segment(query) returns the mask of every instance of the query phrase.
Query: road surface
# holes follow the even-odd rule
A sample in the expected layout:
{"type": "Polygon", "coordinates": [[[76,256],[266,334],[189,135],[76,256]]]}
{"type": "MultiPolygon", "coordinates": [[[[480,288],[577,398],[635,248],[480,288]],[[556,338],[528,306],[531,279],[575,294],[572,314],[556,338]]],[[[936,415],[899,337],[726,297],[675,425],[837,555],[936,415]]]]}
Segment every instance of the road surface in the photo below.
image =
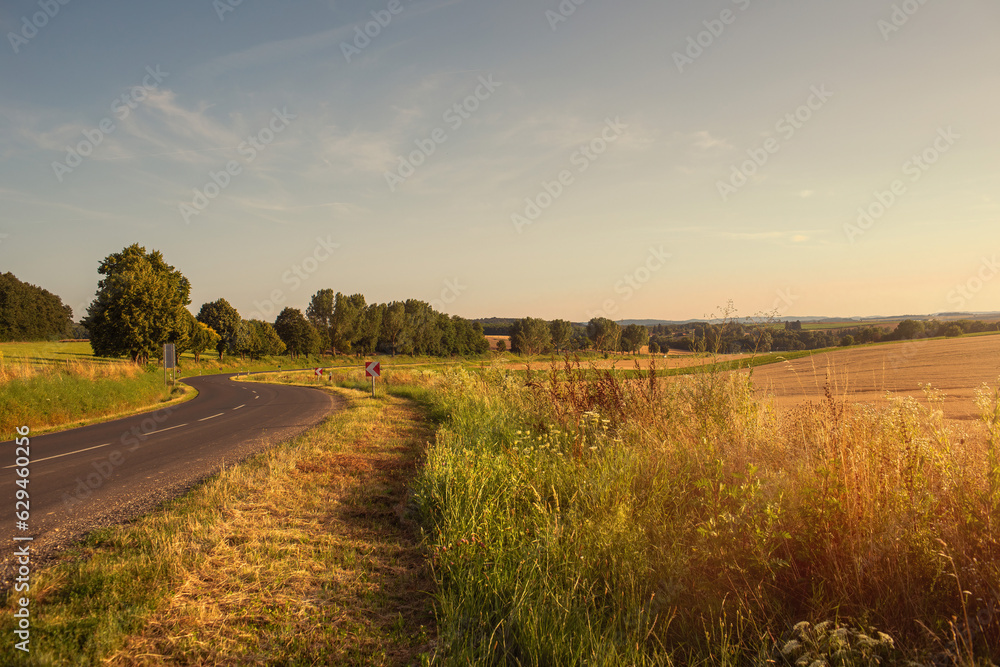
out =
{"type": "Polygon", "coordinates": [[[1,590],[7,589],[12,581],[14,549],[31,544],[32,567],[95,528],[133,518],[180,494],[222,467],[291,438],[321,421],[337,404],[331,395],[310,388],[231,381],[232,374],[187,378],[184,382],[200,391],[194,400],[140,415],[76,429],[30,438],[28,531],[19,530],[15,517],[18,484],[15,441],[0,443],[0,495],[3,519],[0,523],[1,590]],[[15,537],[33,536],[32,542],[15,542],[15,537]]]}

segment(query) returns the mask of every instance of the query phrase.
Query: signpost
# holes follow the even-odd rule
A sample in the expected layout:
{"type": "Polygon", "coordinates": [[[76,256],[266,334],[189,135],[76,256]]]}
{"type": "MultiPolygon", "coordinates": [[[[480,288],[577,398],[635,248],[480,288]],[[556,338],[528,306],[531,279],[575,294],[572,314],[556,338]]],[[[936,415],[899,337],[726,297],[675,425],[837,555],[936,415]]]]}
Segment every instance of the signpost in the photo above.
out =
{"type": "Polygon", "coordinates": [[[175,352],[175,348],[174,344],[166,343],[164,345],[164,370],[165,386],[167,383],[167,369],[171,369],[171,382],[174,378],[174,370],[176,367],[175,352]]]}
{"type": "Polygon", "coordinates": [[[366,362],[365,369],[366,377],[370,377],[372,381],[372,396],[375,397],[375,379],[381,376],[380,362],[366,362]]]}

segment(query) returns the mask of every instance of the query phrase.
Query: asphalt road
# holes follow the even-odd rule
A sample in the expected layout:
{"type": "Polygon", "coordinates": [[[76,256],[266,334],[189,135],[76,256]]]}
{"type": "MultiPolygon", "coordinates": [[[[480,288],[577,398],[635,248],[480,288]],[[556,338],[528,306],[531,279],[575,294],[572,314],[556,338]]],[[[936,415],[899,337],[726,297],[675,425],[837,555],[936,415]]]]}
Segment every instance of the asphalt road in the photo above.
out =
{"type": "Polygon", "coordinates": [[[336,405],[333,397],[323,392],[301,387],[232,381],[232,375],[214,375],[183,380],[200,392],[197,398],[175,406],[114,421],[30,438],[29,515],[27,532],[16,526],[15,508],[17,485],[15,441],[0,443],[0,531],[0,555],[3,563],[0,590],[11,584],[15,549],[30,543],[33,567],[98,526],[130,520],[173,498],[222,467],[291,438],[321,421],[336,405]],[[15,536],[34,536],[31,542],[15,542],[15,536]]]}

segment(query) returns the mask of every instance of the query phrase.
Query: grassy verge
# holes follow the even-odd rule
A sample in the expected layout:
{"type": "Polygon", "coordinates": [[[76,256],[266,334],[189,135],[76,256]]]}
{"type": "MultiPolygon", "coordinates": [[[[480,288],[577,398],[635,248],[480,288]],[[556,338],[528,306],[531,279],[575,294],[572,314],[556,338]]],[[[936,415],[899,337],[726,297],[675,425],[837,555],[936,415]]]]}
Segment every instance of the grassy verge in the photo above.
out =
{"type": "Polygon", "coordinates": [[[714,373],[626,382],[609,372],[599,379],[577,368],[554,369],[528,385],[503,370],[472,374],[457,370],[424,379],[447,416],[415,487],[437,576],[442,660],[447,664],[745,665],[749,664],[864,665],[919,663],[983,665],[1000,660],[1000,411],[995,392],[980,396],[986,427],[963,432],[943,426],[937,396],[930,392],[926,404],[903,398],[881,407],[847,405],[833,400],[781,414],[755,394],[746,375],[714,373]]]}
{"type": "MultiPolygon", "coordinates": [[[[36,664],[91,664],[106,659],[112,664],[333,664],[410,665],[432,650],[435,634],[429,590],[431,583],[414,524],[407,516],[407,482],[415,473],[431,430],[411,401],[389,396],[374,401],[348,389],[336,389],[348,407],[290,444],[279,446],[222,472],[161,511],[131,524],[99,531],[53,566],[32,575],[32,651],[30,661],[36,664]]],[[[12,642],[0,644],[0,664],[16,664],[12,642]]],[[[0,619],[0,633],[11,636],[12,619],[9,614],[0,619]]]]}
{"type": "Polygon", "coordinates": [[[38,434],[53,430],[78,426],[95,421],[123,416],[147,408],[183,398],[189,393],[185,387],[165,388],[162,374],[146,372],[132,365],[106,366],[76,363],[69,367],[58,366],[47,368],[28,377],[13,378],[0,383],[0,441],[14,438],[14,428],[30,424],[33,433],[38,434]]]}

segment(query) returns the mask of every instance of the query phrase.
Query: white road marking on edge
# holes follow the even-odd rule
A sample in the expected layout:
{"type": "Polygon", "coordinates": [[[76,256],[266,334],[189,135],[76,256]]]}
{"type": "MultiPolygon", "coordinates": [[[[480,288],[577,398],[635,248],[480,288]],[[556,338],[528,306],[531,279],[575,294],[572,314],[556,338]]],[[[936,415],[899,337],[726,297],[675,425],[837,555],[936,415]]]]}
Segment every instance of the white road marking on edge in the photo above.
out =
{"type": "MultiPolygon", "coordinates": [[[[91,447],[70,452],[41,459],[32,459],[30,463],[35,463],[50,460],[61,457],[84,452],[103,447],[111,445],[113,443],[104,443],[104,444],[91,447]]],[[[2,468],[7,469],[18,467],[16,464],[2,468]]]]}
{"type": "Polygon", "coordinates": [[[219,413],[217,414],[212,416],[197,420],[198,421],[200,422],[215,418],[216,417],[223,415],[225,413],[219,413]]]}

